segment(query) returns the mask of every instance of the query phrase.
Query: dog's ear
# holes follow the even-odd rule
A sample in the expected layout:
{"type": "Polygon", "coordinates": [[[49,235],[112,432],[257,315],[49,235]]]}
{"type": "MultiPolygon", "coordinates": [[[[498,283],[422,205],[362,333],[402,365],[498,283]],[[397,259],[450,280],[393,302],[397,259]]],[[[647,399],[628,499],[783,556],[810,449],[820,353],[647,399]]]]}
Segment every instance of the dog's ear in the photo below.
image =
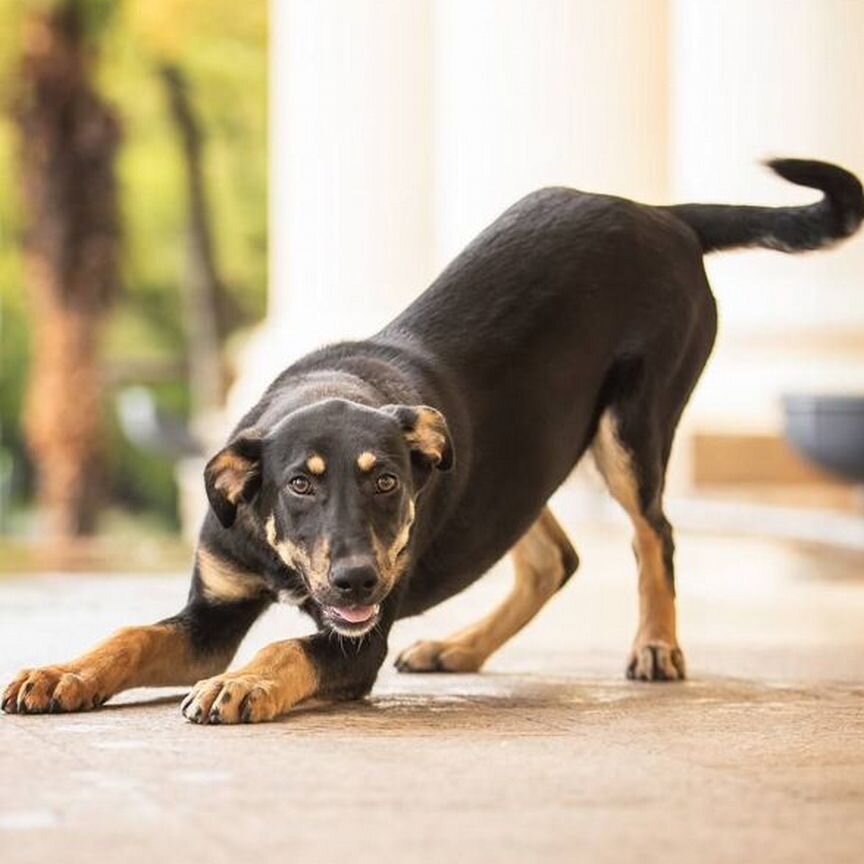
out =
{"type": "Polygon", "coordinates": [[[434,467],[442,471],[449,471],[454,465],[454,455],[452,441],[449,429],[443,414],[436,409],[425,405],[386,405],[381,410],[393,417],[399,424],[413,456],[426,467],[434,467]]]}
{"type": "Polygon", "coordinates": [[[204,473],[206,492],[212,508],[222,525],[227,528],[231,527],[235,521],[238,504],[252,499],[261,486],[261,463],[262,437],[259,430],[252,428],[242,432],[212,458],[206,465],[204,473]]]}

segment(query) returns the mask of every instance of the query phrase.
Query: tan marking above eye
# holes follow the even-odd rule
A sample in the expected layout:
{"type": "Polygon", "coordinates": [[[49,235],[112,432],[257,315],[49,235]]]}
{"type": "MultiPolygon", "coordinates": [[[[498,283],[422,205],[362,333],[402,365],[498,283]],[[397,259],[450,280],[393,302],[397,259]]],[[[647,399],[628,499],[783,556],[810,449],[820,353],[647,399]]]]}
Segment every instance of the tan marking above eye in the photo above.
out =
{"type": "Polygon", "coordinates": [[[326,469],[326,462],[319,454],[313,454],[307,459],[306,466],[310,473],[317,475],[325,474],[326,469]]]}
{"type": "Polygon", "coordinates": [[[371,471],[377,462],[377,457],[372,452],[364,451],[357,457],[357,464],[361,471],[366,472],[371,471]]]}

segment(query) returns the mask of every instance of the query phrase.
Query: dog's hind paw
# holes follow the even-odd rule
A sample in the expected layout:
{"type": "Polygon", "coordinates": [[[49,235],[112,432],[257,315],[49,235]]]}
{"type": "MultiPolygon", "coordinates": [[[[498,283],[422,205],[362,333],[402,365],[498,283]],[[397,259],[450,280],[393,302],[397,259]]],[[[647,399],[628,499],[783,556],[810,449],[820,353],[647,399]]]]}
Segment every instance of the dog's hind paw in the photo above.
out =
{"type": "Polygon", "coordinates": [[[654,640],[636,644],[630,657],[627,669],[627,678],[632,680],[649,681],[670,681],[683,680],[686,676],[685,660],[682,651],[676,646],[660,640],[654,640]]]}
{"type": "Polygon", "coordinates": [[[486,658],[468,646],[446,641],[419,641],[402,652],[397,658],[394,664],[399,672],[410,673],[435,672],[464,673],[477,672],[486,658]]]}
{"type": "Polygon", "coordinates": [[[59,666],[22,671],[5,690],[0,701],[0,709],[6,713],[31,714],[76,712],[89,710],[103,704],[111,694],[100,692],[98,681],[88,675],[59,666]]]}

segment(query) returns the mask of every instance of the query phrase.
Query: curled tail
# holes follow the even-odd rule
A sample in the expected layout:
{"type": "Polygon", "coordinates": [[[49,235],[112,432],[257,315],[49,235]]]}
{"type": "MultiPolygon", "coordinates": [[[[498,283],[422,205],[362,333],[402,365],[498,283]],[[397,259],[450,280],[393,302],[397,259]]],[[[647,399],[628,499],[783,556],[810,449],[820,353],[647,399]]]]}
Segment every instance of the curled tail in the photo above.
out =
{"type": "Polygon", "coordinates": [[[854,234],[864,218],[864,193],[861,182],[851,173],[835,165],[817,161],[793,159],[776,159],[766,163],[775,173],[794,184],[821,190],[825,196],[815,204],[792,207],[768,207],[698,204],[683,204],[664,208],[689,225],[699,237],[704,252],[739,247],[763,247],[786,252],[796,252],[822,248],[854,234]]]}

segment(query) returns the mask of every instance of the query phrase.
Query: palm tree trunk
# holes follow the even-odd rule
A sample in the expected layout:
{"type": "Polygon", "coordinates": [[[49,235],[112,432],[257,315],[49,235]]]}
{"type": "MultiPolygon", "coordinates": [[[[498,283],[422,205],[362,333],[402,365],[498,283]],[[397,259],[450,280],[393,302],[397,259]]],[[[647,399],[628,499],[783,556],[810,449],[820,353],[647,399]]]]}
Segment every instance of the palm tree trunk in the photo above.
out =
{"type": "Polygon", "coordinates": [[[170,109],[182,148],[187,190],[187,278],[183,283],[184,315],[186,325],[189,377],[193,419],[202,420],[223,408],[227,387],[227,371],[224,363],[223,350],[229,327],[228,299],[218,269],[204,181],[203,153],[204,135],[189,94],[189,84],[181,68],[175,65],[164,65],[159,70],[167,92],[170,109]]]}
{"type": "Polygon", "coordinates": [[[99,98],[92,86],[91,54],[84,40],[80,2],[67,0],[53,7],[35,6],[25,22],[21,88],[15,112],[20,134],[25,236],[25,272],[29,290],[32,326],[31,367],[25,411],[25,430],[38,477],[38,503],[46,518],[45,532],[56,541],[93,533],[103,490],[105,445],[100,338],[107,312],[119,289],[119,223],[114,165],[120,129],[112,111],[99,98]]]}

